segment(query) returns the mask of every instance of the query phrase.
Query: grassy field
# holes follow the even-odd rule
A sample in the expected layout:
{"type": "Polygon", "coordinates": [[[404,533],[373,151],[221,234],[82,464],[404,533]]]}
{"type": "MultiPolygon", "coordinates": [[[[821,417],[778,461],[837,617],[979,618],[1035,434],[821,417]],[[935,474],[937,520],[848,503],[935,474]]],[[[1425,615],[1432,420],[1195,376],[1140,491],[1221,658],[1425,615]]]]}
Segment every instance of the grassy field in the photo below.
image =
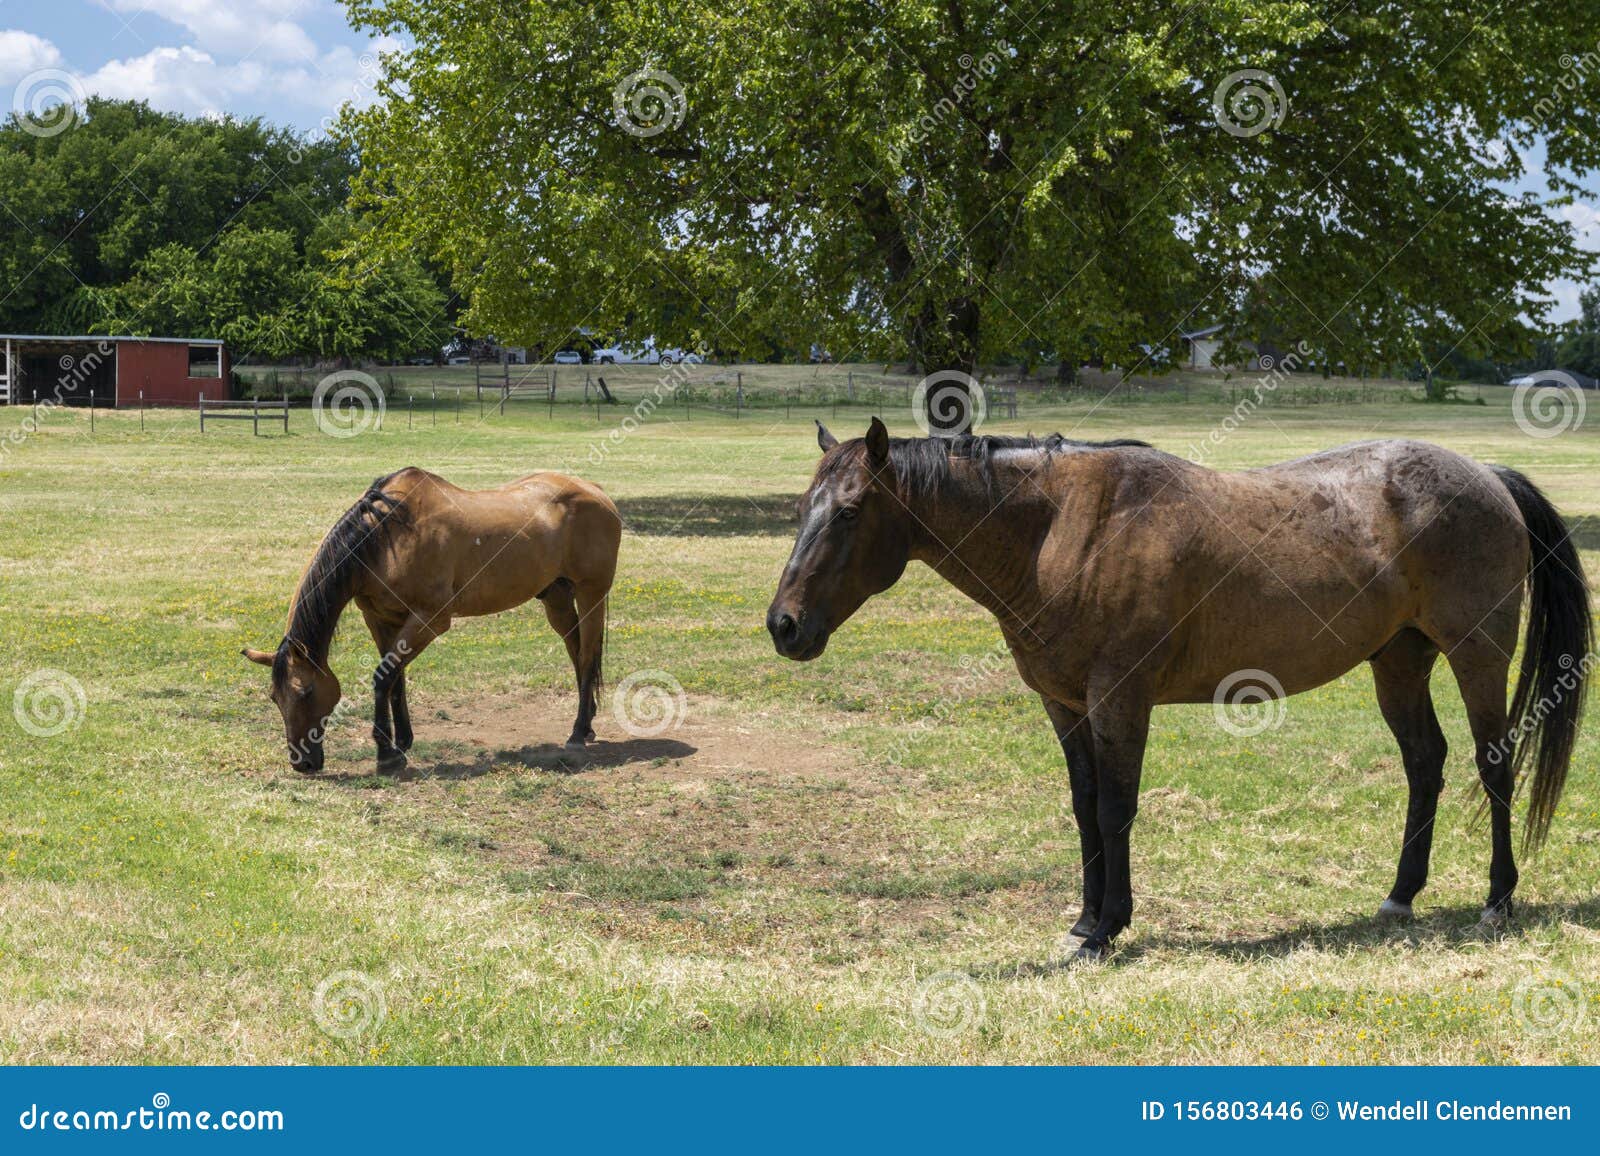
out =
{"type": "MultiPolygon", "coordinates": [[[[240,424],[199,435],[193,413],[114,414],[46,413],[32,434],[8,411],[0,486],[0,1060],[11,1062],[1413,1063],[1596,1062],[1600,1053],[1600,722],[1586,733],[1548,849],[1523,867],[1518,921],[1501,936],[1477,929],[1489,859],[1459,697],[1442,666],[1434,685],[1451,752],[1429,887],[1405,926],[1371,919],[1392,879],[1405,807],[1404,777],[1365,668],[1289,703],[1281,726],[1249,739],[1221,730],[1208,706],[1158,711],[1134,836],[1136,921],[1107,965],[1064,968],[1078,902],[1078,854],[1064,767],[1043,713],[1010,669],[985,664],[999,637],[993,622],[921,566],[855,617],[814,664],[777,659],[761,624],[817,452],[806,409],[683,419],[668,406],[623,436],[611,414],[517,403],[504,415],[412,415],[344,440],[323,435],[297,410],[288,436],[254,437],[240,424]],[[462,624],[412,668],[413,776],[375,777],[362,692],[376,655],[354,615],[335,646],[334,663],[357,708],[331,738],[328,774],[311,780],[290,773],[264,672],[238,657],[240,645],[275,645],[294,581],[324,531],[373,477],[409,463],[481,486],[536,468],[568,469],[604,484],[627,518],[607,662],[610,683],[662,688],[663,733],[632,737],[605,703],[590,756],[573,765],[558,751],[574,710],[569,668],[538,607],[462,624]]],[[[1289,391],[1213,443],[1231,409],[1215,392],[1032,406],[987,431],[1140,436],[1179,454],[1205,443],[1214,465],[1250,467],[1367,436],[1414,435],[1527,470],[1572,517],[1600,513],[1600,421],[1546,440],[1520,432],[1506,391],[1486,391],[1487,405],[1424,406],[1391,389],[1380,401],[1334,405],[1310,379],[1289,391]]],[[[1600,535],[1579,527],[1587,564],[1600,573],[1600,535]]],[[[859,434],[868,411],[844,409],[837,432],[859,434]]],[[[894,433],[914,433],[909,411],[887,409],[894,433]]]]}

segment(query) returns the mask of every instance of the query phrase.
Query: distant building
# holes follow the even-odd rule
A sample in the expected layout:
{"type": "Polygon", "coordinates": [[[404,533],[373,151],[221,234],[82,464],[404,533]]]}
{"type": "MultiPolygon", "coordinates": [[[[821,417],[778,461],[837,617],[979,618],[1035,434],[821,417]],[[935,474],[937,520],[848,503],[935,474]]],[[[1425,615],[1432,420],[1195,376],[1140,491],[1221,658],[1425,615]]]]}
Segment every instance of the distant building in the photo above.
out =
{"type": "Polygon", "coordinates": [[[196,405],[201,396],[215,400],[230,399],[231,364],[224,342],[214,339],[0,334],[4,357],[0,365],[0,404],[56,404],[78,406],[137,406],[141,400],[150,405],[196,405]]]}

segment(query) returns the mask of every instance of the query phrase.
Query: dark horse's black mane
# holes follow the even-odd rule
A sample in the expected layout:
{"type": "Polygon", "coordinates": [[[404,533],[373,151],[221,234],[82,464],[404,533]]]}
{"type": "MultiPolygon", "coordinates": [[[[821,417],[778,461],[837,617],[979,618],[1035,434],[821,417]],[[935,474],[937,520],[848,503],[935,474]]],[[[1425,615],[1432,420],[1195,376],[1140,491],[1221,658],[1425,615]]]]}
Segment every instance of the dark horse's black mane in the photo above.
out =
{"type": "Polygon", "coordinates": [[[966,434],[954,437],[896,438],[890,440],[890,457],[901,493],[913,496],[936,495],[945,488],[951,476],[950,463],[956,460],[970,460],[987,486],[992,479],[993,456],[1002,451],[1034,450],[1047,457],[1067,450],[1130,447],[1152,448],[1148,443],[1135,439],[1092,441],[1069,439],[1057,433],[1040,437],[966,434]]]}
{"type": "Polygon", "coordinates": [[[276,653],[273,666],[274,683],[279,683],[286,675],[289,648],[301,648],[318,666],[325,666],[338,617],[348,603],[359,570],[369,566],[386,539],[390,523],[405,525],[408,515],[403,501],[384,492],[394,473],[374,480],[365,493],[342,515],[326,535],[301,580],[289,618],[289,628],[276,653]]]}

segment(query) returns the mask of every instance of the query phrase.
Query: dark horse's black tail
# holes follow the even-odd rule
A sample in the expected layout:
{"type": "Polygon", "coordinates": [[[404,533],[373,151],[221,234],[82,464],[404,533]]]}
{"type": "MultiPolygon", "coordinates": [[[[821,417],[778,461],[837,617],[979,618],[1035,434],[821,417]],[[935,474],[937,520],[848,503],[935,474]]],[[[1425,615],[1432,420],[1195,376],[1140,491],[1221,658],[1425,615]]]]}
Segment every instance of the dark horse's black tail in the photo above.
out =
{"type": "Polygon", "coordinates": [[[1589,668],[1596,661],[1587,582],[1568,527],[1545,495],[1522,473],[1497,465],[1495,471],[1521,512],[1530,539],[1530,605],[1520,672],[1510,709],[1509,734],[1516,741],[1510,764],[1518,778],[1531,754],[1533,761],[1529,811],[1524,834],[1524,849],[1535,850],[1544,840],[1563,790],[1583,710],[1589,668]]]}

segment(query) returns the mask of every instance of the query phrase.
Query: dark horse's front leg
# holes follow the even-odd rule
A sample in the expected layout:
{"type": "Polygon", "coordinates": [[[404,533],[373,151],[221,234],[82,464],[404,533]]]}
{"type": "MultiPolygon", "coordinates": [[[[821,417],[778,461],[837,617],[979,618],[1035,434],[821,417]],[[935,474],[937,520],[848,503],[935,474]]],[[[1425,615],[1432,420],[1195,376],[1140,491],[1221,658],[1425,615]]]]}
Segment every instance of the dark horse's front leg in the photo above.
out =
{"type": "Polygon", "coordinates": [[[1098,816],[1098,789],[1094,769],[1091,728],[1084,715],[1044,697],[1043,704],[1054,728],[1068,766],[1074,814],[1079,831],[1083,874],[1083,907],[1070,934],[1081,938],[1089,936],[1098,924],[1105,890],[1105,868],[1098,816]]]}
{"type": "Polygon", "coordinates": [[[1130,924],[1133,910],[1130,852],[1130,830],[1138,809],[1138,795],[1151,708],[1137,693],[1113,691],[1112,696],[1091,701],[1087,718],[1092,734],[1093,762],[1097,789],[1096,810],[1104,864],[1105,888],[1098,922],[1077,953],[1080,959],[1102,959],[1115,936],[1130,924]]]}
{"type": "Polygon", "coordinates": [[[448,628],[448,624],[426,624],[414,617],[401,624],[386,623],[368,616],[368,626],[380,651],[380,660],[372,679],[374,703],[372,736],[377,747],[377,765],[380,773],[397,773],[408,765],[405,753],[414,743],[406,691],[406,666],[430,640],[448,628]]]}
{"type": "Polygon", "coordinates": [[[414,739],[406,694],[407,681],[404,667],[399,672],[390,695],[390,703],[393,714],[393,726],[394,744],[400,751],[405,752],[411,749],[414,739]]]}

